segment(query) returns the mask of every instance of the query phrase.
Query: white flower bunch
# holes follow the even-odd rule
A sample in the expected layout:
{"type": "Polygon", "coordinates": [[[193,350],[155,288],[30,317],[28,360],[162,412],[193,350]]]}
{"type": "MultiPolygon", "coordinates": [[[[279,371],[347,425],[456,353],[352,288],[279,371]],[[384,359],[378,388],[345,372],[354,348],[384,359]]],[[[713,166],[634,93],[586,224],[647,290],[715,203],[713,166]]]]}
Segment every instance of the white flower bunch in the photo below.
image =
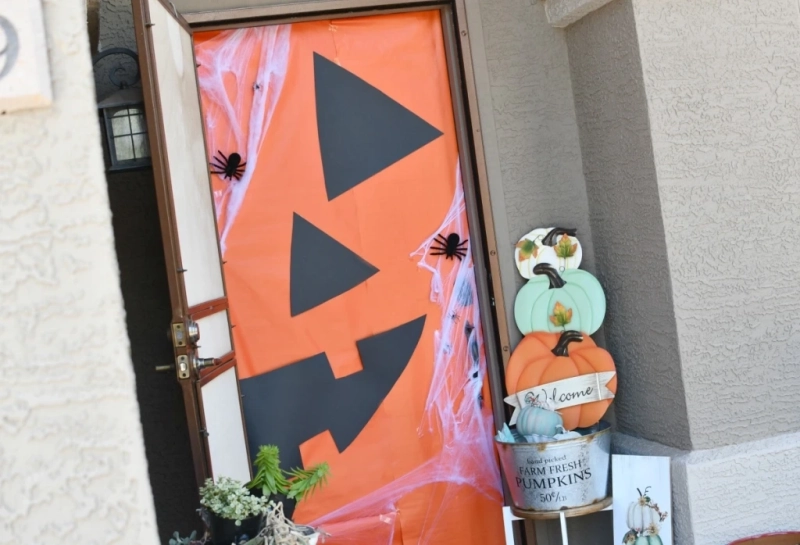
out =
{"type": "Polygon", "coordinates": [[[201,504],[215,514],[225,519],[234,520],[237,526],[241,526],[241,521],[251,517],[264,514],[269,506],[268,498],[253,496],[242,482],[226,477],[220,477],[215,484],[211,479],[207,479],[204,486],[200,489],[201,504]]]}

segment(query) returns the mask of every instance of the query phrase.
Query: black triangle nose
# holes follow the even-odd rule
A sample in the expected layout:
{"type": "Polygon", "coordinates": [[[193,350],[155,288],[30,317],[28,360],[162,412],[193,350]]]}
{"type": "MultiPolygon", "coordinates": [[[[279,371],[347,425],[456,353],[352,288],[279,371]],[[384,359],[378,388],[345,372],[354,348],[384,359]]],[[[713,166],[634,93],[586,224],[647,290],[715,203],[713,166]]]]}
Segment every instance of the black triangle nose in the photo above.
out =
{"type": "Polygon", "coordinates": [[[290,273],[290,299],[291,315],[295,316],[318,306],[346,292],[365,281],[379,271],[378,269],[343,245],[295,213],[293,221],[290,273]]]}

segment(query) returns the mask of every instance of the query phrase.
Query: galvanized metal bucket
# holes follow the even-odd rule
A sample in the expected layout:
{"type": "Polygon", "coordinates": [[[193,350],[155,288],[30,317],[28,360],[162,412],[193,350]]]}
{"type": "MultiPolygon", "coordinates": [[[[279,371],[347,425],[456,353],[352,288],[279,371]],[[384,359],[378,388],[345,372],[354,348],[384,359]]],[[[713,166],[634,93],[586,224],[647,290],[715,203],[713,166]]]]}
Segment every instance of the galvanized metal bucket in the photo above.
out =
{"type": "Polygon", "coordinates": [[[529,511],[555,511],[586,506],[604,500],[608,494],[611,436],[609,423],[600,422],[596,431],[578,438],[542,443],[506,443],[495,441],[499,454],[502,469],[509,487],[514,506],[518,509],[529,511]]]}

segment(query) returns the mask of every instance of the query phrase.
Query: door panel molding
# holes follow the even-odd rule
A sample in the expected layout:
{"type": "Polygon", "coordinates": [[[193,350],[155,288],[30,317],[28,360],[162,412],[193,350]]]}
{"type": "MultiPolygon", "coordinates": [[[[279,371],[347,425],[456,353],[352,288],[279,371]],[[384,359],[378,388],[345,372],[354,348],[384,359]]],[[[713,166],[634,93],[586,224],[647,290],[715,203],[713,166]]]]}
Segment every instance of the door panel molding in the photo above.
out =
{"type": "MultiPolygon", "coordinates": [[[[210,356],[190,342],[173,343],[177,376],[181,386],[189,431],[194,469],[199,486],[212,474],[212,453],[203,434],[205,420],[225,415],[203,415],[200,386],[216,375],[216,368],[202,371],[193,364],[205,355],[208,359],[204,364],[218,367],[221,371],[235,365],[235,356],[227,309],[227,300],[208,163],[191,28],[170,3],[163,0],[132,0],[134,25],[139,52],[145,105],[160,220],[172,309],[172,324],[182,324],[187,332],[190,319],[205,320],[204,326],[218,329],[211,334],[210,356]],[[219,331],[221,320],[212,318],[215,313],[223,313],[227,331],[219,331]],[[180,375],[181,364],[189,370],[187,375],[180,375]],[[198,136],[191,142],[186,137],[187,132],[198,136]]],[[[245,466],[232,471],[242,476],[251,472],[248,450],[236,456],[234,463],[245,466]]],[[[241,398],[238,405],[230,409],[241,417],[241,398]]],[[[241,434],[245,433],[242,419],[241,434]]]]}

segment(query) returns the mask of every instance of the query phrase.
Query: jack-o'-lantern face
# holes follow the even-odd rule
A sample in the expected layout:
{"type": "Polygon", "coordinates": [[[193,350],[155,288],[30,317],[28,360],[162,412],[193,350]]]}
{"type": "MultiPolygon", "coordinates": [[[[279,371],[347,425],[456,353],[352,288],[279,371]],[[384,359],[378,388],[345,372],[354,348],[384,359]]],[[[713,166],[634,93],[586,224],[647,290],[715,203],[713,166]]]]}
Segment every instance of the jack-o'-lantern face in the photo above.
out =
{"type": "MultiPolygon", "coordinates": [[[[442,436],[420,437],[419,426],[424,417],[437,354],[451,354],[477,369],[484,364],[456,137],[438,11],[422,13],[315,22],[195,35],[209,156],[218,155],[211,165],[229,300],[250,445],[277,444],[286,467],[327,460],[334,475],[347,475],[349,479],[322,492],[322,504],[361,497],[419,466],[441,449],[442,436]],[[369,45],[380,35],[382,53],[369,45]],[[407,56],[389,55],[386,51],[407,51],[407,56]],[[238,154],[238,165],[229,164],[232,153],[238,154]]],[[[488,402],[475,410],[488,416],[488,402]]]]}

